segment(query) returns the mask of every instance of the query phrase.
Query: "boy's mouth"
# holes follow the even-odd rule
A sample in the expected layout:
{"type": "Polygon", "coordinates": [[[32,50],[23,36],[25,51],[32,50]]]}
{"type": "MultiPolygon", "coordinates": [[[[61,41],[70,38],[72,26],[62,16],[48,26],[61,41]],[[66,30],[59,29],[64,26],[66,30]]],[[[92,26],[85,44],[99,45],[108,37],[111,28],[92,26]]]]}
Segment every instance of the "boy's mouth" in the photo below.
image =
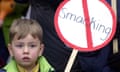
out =
{"type": "Polygon", "coordinates": [[[30,59],[29,57],[23,57],[23,61],[27,62],[31,60],[30,59]]]}

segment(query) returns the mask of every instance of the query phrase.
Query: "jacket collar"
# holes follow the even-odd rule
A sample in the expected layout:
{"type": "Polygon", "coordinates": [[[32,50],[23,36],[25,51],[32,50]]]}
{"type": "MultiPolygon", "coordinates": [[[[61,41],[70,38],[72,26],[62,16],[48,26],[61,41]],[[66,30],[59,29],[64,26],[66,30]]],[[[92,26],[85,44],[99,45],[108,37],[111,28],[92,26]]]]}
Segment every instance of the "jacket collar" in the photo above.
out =
{"type": "MultiPolygon", "coordinates": [[[[52,67],[47,61],[44,56],[40,56],[38,59],[38,62],[40,66],[40,72],[45,72],[54,71],[54,69],[52,67]]],[[[10,61],[4,68],[7,72],[18,72],[18,70],[15,60],[12,58],[10,61]]]]}

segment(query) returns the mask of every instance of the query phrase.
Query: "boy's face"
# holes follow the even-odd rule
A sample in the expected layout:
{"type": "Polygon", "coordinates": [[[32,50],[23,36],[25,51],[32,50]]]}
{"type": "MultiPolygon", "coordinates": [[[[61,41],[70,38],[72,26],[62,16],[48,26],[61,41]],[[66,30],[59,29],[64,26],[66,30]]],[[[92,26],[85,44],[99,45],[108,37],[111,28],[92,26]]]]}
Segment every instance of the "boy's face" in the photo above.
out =
{"type": "Polygon", "coordinates": [[[12,56],[13,56],[17,63],[21,66],[25,67],[29,67],[30,68],[35,66],[38,56],[40,56],[42,54],[44,45],[42,44],[38,38],[31,37],[33,36],[29,34],[30,35],[28,35],[24,38],[18,40],[18,38],[16,35],[14,38],[11,43],[11,44],[8,45],[8,49],[11,55],[12,56]]]}

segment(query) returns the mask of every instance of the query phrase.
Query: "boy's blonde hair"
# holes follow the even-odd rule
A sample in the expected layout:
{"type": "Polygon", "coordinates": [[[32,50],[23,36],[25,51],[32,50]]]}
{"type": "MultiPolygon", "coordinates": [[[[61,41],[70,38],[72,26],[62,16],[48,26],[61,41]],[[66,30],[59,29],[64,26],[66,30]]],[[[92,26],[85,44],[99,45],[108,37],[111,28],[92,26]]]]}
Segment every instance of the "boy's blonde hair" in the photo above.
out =
{"type": "Polygon", "coordinates": [[[10,42],[13,40],[16,35],[17,35],[18,39],[24,38],[29,34],[31,34],[35,39],[37,36],[42,43],[43,32],[42,28],[38,22],[32,19],[17,19],[15,20],[14,20],[10,28],[10,42]]]}

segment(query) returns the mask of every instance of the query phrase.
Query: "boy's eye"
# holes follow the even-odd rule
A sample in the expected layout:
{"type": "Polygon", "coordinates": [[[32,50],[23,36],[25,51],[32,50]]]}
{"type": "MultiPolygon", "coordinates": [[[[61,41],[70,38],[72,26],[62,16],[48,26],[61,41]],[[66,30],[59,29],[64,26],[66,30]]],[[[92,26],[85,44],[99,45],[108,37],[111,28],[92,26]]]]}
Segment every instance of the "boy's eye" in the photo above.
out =
{"type": "Polygon", "coordinates": [[[16,47],[21,48],[24,46],[21,44],[19,45],[15,45],[16,47]]]}
{"type": "Polygon", "coordinates": [[[37,46],[38,45],[31,44],[33,45],[28,45],[32,48],[33,48],[37,46]]]}

